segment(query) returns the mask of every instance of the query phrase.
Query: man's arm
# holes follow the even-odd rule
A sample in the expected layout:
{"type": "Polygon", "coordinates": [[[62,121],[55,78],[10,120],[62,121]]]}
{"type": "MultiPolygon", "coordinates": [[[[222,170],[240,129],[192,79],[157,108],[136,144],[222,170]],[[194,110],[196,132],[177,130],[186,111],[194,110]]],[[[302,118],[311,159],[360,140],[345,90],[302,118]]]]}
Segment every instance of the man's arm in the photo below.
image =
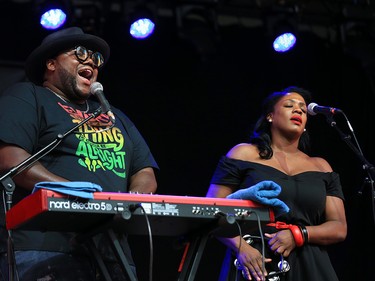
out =
{"type": "MultiPolygon", "coordinates": [[[[66,179],[61,177],[54,174],[50,172],[42,165],[38,161],[36,163],[13,178],[15,184],[21,187],[31,191],[36,183],[44,181],[69,181],[66,179]]],[[[3,174],[7,172],[11,169],[19,164],[26,159],[31,156],[28,152],[18,146],[6,144],[0,144],[0,172],[3,174]]]]}
{"type": "Polygon", "coordinates": [[[129,191],[133,192],[146,193],[155,193],[157,188],[157,183],[155,175],[153,168],[149,167],[146,168],[142,169],[141,169],[130,178],[130,184],[129,191]]]}

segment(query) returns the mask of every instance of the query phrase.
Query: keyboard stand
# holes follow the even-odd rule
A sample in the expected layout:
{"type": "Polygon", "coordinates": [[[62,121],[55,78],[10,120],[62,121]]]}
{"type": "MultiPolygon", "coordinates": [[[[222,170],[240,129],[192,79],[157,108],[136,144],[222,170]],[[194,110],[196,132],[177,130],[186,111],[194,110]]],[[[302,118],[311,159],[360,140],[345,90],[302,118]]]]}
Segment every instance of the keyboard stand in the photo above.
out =
{"type": "Polygon", "coordinates": [[[177,281],[192,281],[196,280],[196,276],[199,265],[207,243],[209,238],[213,235],[214,232],[220,233],[220,230],[224,229],[227,226],[232,225],[236,222],[234,217],[225,215],[221,215],[217,215],[218,219],[215,224],[209,225],[205,228],[200,230],[199,232],[191,236],[193,237],[192,242],[188,242],[186,245],[179,269],[180,273],[177,281]]]}
{"type": "MultiPolygon", "coordinates": [[[[236,219],[232,216],[222,215],[219,214],[214,222],[208,224],[204,227],[187,235],[191,238],[184,241],[187,241],[179,270],[179,275],[177,281],[194,281],[196,276],[199,265],[207,243],[209,238],[216,233],[217,234],[225,236],[225,231],[226,227],[235,228],[236,219]],[[224,233],[219,231],[224,230],[224,233]]],[[[87,244],[102,274],[105,281],[112,281],[107,268],[94,242],[93,238],[96,234],[101,233],[105,235],[110,244],[111,248],[124,272],[129,281],[138,281],[132,270],[123,250],[113,229],[111,226],[112,220],[110,221],[89,234],[85,234],[83,238],[82,238],[81,234],[78,239],[87,244]]],[[[114,219],[128,219],[129,217],[114,216],[114,219]]]]}
{"type": "Polygon", "coordinates": [[[137,281],[137,278],[132,270],[120,243],[114,231],[110,226],[112,219],[110,223],[102,226],[95,230],[85,234],[81,234],[77,236],[77,241],[81,243],[86,244],[96,263],[105,281],[113,281],[104,262],[95,244],[94,239],[95,235],[100,233],[104,235],[108,242],[118,262],[122,268],[123,272],[129,281],[137,281]]]}
{"type": "Polygon", "coordinates": [[[182,266],[180,266],[181,271],[177,281],[194,281],[196,276],[197,271],[206,245],[209,238],[209,233],[206,233],[193,239],[193,241],[188,243],[186,246],[184,255],[182,259],[182,266]]]}

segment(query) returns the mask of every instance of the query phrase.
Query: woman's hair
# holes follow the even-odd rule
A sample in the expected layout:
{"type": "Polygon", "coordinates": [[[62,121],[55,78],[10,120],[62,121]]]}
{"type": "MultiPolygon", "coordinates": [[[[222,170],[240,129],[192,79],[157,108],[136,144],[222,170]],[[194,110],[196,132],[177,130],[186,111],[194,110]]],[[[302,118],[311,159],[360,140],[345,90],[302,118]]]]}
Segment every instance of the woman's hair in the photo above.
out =
{"type": "MultiPolygon", "coordinates": [[[[304,99],[307,105],[311,100],[311,96],[310,92],[304,89],[295,86],[291,86],[279,92],[275,92],[270,95],[263,101],[262,108],[261,116],[257,121],[254,128],[252,135],[250,137],[250,142],[258,147],[259,151],[259,154],[262,159],[269,159],[273,156],[273,151],[271,147],[271,143],[272,139],[270,129],[271,125],[266,118],[270,113],[274,111],[274,106],[282,97],[291,92],[299,93],[304,99]]],[[[308,153],[310,149],[310,145],[309,136],[306,130],[301,136],[298,147],[302,152],[308,153]]]]}

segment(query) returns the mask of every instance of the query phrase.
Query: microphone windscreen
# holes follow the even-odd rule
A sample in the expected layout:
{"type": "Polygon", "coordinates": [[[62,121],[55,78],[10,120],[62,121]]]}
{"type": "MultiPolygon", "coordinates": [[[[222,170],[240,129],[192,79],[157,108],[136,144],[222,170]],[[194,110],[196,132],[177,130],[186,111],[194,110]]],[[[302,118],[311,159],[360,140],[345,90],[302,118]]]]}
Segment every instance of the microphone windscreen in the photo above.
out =
{"type": "Polygon", "coordinates": [[[103,87],[101,83],[97,82],[95,82],[91,84],[90,89],[90,93],[94,95],[95,95],[98,90],[103,91],[103,87]]]}
{"type": "Polygon", "coordinates": [[[307,108],[308,114],[312,115],[316,115],[318,113],[314,112],[314,107],[319,105],[315,104],[317,103],[310,103],[307,108]]]}

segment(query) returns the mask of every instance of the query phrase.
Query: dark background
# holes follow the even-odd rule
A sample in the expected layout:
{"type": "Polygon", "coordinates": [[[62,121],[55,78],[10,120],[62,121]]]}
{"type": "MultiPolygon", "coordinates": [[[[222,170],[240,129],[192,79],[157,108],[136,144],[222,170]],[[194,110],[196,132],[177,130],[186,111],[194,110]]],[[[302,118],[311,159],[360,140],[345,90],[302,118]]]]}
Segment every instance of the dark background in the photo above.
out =
{"type": "MultiPolygon", "coordinates": [[[[166,10],[171,11],[181,2],[197,4],[206,11],[213,7],[212,3],[217,2],[218,19],[211,27],[216,25],[216,30],[185,32],[178,28],[175,15],[160,16],[157,28],[152,38],[138,42],[125,33],[123,2],[131,3],[135,1],[103,1],[103,5],[88,17],[81,16],[70,22],[104,38],[111,45],[111,58],[100,74],[99,81],[103,84],[107,99],[115,106],[123,110],[135,123],[149,144],[160,167],[158,193],[185,196],[205,196],[213,172],[220,157],[236,144],[247,141],[252,126],[259,114],[261,101],[270,93],[294,84],[313,92],[313,100],[318,104],[342,109],[354,131],[365,158],[370,164],[374,162],[374,122],[373,107],[375,98],[373,65],[375,50],[373,44],[373,7],[370,1],[285,1],[264,1],[268,5],[245,4],[241,1],[161,1],[160,15],[166,10]],[[279,54],[273,52],[269,40],[270,30],[262,23],[265,10],[271,10],[274,19],[281,13],[300,20],[297,46],[291,52],[279,54]],[[319,10],[308,9],[311,2],[320,3],[319,10]],[[104,3],[122,4],[120,9],[108,7],[104,3]],[[291,13],[298,3],[300,14],[291,13]],[[348,16],[348,11],[356,12],[354,16],[348,16]]],[[[312,155],[324,157],[340,175],[346,199],[345,203],[348,222],[348,236],[345,242],[330,247],[330,254],[340,280],[373,280],[374,224],[370,203],[369,184],[363,187],[367,174],[362,167],[363,162],[324,117],[319,115],[309,118],[309,130],[313,145],[312,155]]],[[[38,45],[46,34],[34,20],[34,1],[2,1],[0,24],[0,91],[14,82],[24,80],[23,63],[28,54],[38,45]]],[[[154,280],[161,281],[175,280],[183,249],[177,244],[174,237],[154,237],[154,280]]],[[[210,239],[199,268],[196,280],[215,281],[218,277],[224,247],[214,239],[210,239]]],[[[131,239],[141,281],[149,279],[149,246],[147,237],[135,236],[131,239]]],[[[338,114],[335,118],[338,128],[354,142],[345,117],[338,114]]],[[[99,6],[101,1],[87,1],[99,6]]]]}

